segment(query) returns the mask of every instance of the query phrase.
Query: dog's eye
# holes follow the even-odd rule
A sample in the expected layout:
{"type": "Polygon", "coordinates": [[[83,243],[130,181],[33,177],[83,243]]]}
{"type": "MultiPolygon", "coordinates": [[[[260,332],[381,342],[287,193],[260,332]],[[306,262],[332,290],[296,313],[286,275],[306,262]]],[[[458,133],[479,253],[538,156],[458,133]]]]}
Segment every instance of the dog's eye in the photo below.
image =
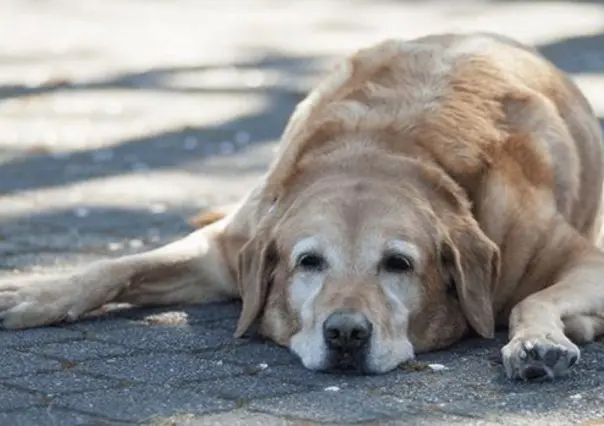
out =
{"type": "Polygon", "coordinates": [[[385,271],[391,273],[403,273],[411,271],[413,267],[412,261],[407,257],[403,255],[399,254],[387,254],[383,259],[381,263],[381,268],[385,271]]]}
{"type": "Polygon", "coordinates": [[[325,259],[320,255],[316,253],[303,253],[298,257],[296,265],[300,268],[309,271],[320,271],[324,269],[326,265],[325,259]]]}

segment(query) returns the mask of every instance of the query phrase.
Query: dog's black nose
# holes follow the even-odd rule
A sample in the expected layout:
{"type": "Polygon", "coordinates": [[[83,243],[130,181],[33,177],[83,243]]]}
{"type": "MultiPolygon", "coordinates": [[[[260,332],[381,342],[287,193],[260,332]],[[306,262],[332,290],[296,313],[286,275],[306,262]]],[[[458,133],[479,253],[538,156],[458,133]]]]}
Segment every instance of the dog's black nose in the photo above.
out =
{"type": "Polygon", "coordinates": [[[323,331],[325,342],[330,349],[348,351],[360,350],[370,339],[372,332],[372,324],[364,314],[357,311],[349,310],[341,310],[333,313],[327,318],[323,324],[323,331]]]}

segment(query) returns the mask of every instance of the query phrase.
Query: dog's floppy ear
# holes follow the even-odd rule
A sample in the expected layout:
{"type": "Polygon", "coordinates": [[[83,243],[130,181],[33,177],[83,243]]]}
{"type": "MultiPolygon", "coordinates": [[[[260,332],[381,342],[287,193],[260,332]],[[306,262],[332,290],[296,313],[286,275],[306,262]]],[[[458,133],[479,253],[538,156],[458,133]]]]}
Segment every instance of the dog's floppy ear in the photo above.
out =
{"type": "Polygon", "coordinates": [[[241,337],[255,321],[262,310],[267,299],[269,288],[277,261],[277,254],[274,240],[267,236],[268,232],[262,232],[253,238],[243,247],[238,256],[238,271],[237,278],[239,290],[243,304],[242,311],[240,315],[235,333],[235,337],[241,337]]]}
{"type": "Polygon", "coordinates": [[[441,248],[441,259],[445,270],[454,282],[459,299],[461,307],[469,323],[477,333],[486,338],[494,337],[495,321],[492,303],[492,291],[499,276],[500,260],[500,253],[497,247],[482,231],[476,222],[472,219],[463,219],[457,222],[453,229],[449,229],[449,235],[446,236],[441,248]]]}

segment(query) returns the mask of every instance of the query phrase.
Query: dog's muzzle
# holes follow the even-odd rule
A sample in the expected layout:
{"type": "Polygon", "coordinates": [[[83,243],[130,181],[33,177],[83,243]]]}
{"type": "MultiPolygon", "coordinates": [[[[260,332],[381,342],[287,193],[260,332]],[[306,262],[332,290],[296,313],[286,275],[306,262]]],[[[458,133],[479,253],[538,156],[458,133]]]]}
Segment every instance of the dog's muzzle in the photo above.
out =
{"type": "Polygon", "coordinates": [[[353,310],[338,310],[330,315],[323,323],[323,337],[328,350],[327,359],[326,371],[335,372],[351,372],[364,373],[368,370],[366,365],[368,349],[373,330],[373,325],[363,313],[353,310]]]}

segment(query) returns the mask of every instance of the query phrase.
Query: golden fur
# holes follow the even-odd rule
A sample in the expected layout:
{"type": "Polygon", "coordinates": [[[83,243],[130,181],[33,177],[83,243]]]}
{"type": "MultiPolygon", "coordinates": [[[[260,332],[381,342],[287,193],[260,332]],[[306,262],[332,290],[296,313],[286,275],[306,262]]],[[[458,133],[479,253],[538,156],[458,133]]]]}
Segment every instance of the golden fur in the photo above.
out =
{"type": "Polygon", "coordinates": [[[510,341],[502,350],[505,368],[510,378],[555,377],[565,373],[580,356],[575,342],[587,341],[604,332],[604,257],[595,244],[599,237],[603,167],[600,128],[588,104],[571,80],[533,50],[501,36],[485,34],[443,34],[407,41],[390,40],[355,53],[324,79],[295,110],[284,132],[279,152],[265,178],[228,214],[219,211],[201,215],[192,222],[202,228],[184,239],[151,252],[100,262],[61,277],[28,278],[0,283],[0,307],[6,328],[20,328],[73,318],[112,300],[143,304],[203,302],[240,296],[244,303],[236,334],[241,336],[257,319],[264,334],[298,354],[308,369],[330,369],[332,362],[320,329],[329,314],[342,309],[363,313],[373,325],[373,333],[360,370],[375,373],[389,370],[417,353],[451,345],[470,330],[490,339],[497,325],[509,325],[510,341]],[[385,255],[393,251],[411,259],[412,269],[402,274],[383,269],[385,255]],[[300,270],[295,254],[319,253],[326,263],[315,270],[300,270]]]}

